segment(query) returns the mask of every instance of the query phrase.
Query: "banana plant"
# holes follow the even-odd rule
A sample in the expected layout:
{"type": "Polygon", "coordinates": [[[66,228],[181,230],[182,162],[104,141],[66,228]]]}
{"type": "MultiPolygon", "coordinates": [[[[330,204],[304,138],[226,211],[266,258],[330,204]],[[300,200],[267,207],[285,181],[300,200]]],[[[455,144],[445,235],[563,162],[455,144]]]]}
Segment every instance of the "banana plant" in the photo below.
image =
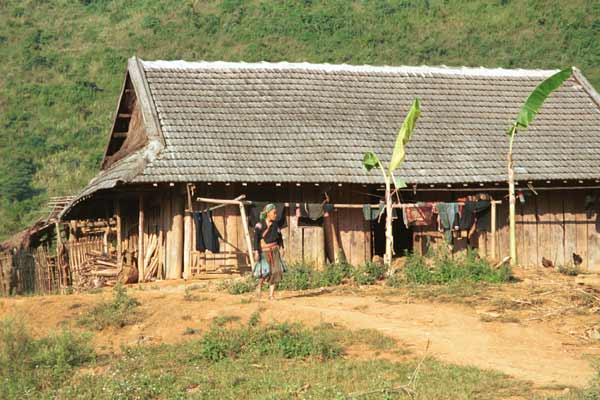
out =
{"type": "Polygon", "coordinates": [[[392,195],[391,186],[393,182],[396,191],[407,186],[403,180],[395,178],[394,171],[405,161],[405,147],[408,143],[411,137],[417,121],[420,115],[420,103],[418,98],[415,99],[409,112],[405,118],[403,123],[398,133],[392,155],[387,168],[385,168],[383,164],[373,152],[365,152],[363,159],[363,166],[367,171],[379,167],[385,182],[386,222],[386,229],[385,233],[386,241],[386,250],[384,258],[384,263],[391,264],[393,247],[392,220],[392,195]]]}
{"type": "Polygon", "coordinates": [[[529,126],[541,108],[546,99],[568,79],[573,75],[572,66],[554,74],[539,84],[530,94],[522,106],[516,120],[513,124],[507,131],[509,138],[509,148],[507,156],[508,181],[509,189],[509,239],[511,263],[513,266],[517,264],[516,243],[516,231],[515,210],[516,206],[515,193],[515,179],[513,159],[513,142],[516,135],[519,131],[525,131],[529,126]]]}

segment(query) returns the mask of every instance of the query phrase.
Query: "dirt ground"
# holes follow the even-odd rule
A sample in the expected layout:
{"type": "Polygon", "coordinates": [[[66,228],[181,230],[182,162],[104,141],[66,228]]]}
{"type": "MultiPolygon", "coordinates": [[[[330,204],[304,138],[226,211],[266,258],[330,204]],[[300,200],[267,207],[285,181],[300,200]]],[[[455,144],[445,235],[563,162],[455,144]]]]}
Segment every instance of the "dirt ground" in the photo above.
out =
{"type": "MultiPolygon", "coordinates": [[[[585,386],[595,374],[590,361],[600,353],[600,279],[594,276],[566,277],[550,270],[516,270],[517,282],[459,294],[431,289],[392,289],[384,286],[358,287],[349,285],[298,292],[281,292],[277,301],[259,300],[249,294],[233,296],[220,289],[216,280],[173,281],[129,286],[129,294],[140,301],[143,318],[136,324],[119,329],[109,329],[96,333],[94,339],[98,352],[120,352],[121,345],[173,343],[194,338],[183,333],[186,328],[206,329],[216,316],[239,316],[243,322],[257,310],[261,312],[262,321],[298,321],[310,325],[331,323],[351,329],[375,329],[395,340],[415,357],[423,355],[429,343],[428,354],[442,361],[500,371],[519,379],[531,381],[539,389],[556,389],[585,386]]],[[[35,335],[44,335],[63,326],[79,329],[74,321],[95,303],[112,296],[108,287],[100,293],[9,298],[0,300],[0,318],[14,317],[23,319],[35,335]]]]}

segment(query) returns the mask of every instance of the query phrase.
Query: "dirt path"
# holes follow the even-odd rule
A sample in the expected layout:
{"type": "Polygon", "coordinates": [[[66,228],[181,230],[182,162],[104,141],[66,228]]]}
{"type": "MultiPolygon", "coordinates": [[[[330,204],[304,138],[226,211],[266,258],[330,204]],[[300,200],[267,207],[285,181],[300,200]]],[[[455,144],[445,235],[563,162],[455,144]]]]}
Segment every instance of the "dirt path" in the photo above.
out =
{"type": "MultiPolygon", "coordinates": [[[[429,303],[406,304],[400,297],[380,296],[376,289],[359,295],[331,292],[284,292],[279,301],[248,301],[249,296],[233,296],[218,292],[192,291],[196,299],[187,302],[183,298],[183,285],[172,286],[143,290],[130,290],[131,294],[140,300],[145,318],[140,323],[117,330],[106,330],[97,334],[95,340],[98,349],[118,351],[122,344],[176,342],[191,338],[182,334],[187,326],[206,328],[214,317],[221,315],[238,315],[243,321],[259,308],[263,321],[298,321],[314,325],[324,322],[337,323],[351,329],[375,329],[400,341],[417,355],[423,354],[426,344],[430,342],[429,354],[442,361],[500,371],[517,378],[534,382],[538,387],[558,385],[571,386],[585,386],[594,375],[594,371],[581,350],[564,345],[565,337],[547,325],[492,322],[482,322],[475,309],[461,305],[429,303]]],[[[44,334],[64,324],[75,326],[73,321],[93,303],[110,296],[110,290],[102,294],[90,294],[9,299],[0,300],[0,319],[12,315],[19,315],[30,326],[35,334],[44,334]]]]}
{"type": "Polygon", "coordinates": [[[416,353],[422,353],[430,340],[430,354],[440,360],[461,365],[472,365],[480,368],[497,370],[520,379],[529,380],[540,386],[553,385],[584,386],[595,373],[587,360],[582,359],[581,354],[571,353],[563,343],[565,338],[541,326],[526,326],[516,323],[484,323],[474,311],[457,305],[435,304],[403,304],[391,305],[375,301],[371,298],[328,296],[323,298],[286,299],[273,306],[279,318],[284,317],[306,320],[317,318],[329,322],[338,322],[351,329],[371,328],[409,344],[416,353]]]}

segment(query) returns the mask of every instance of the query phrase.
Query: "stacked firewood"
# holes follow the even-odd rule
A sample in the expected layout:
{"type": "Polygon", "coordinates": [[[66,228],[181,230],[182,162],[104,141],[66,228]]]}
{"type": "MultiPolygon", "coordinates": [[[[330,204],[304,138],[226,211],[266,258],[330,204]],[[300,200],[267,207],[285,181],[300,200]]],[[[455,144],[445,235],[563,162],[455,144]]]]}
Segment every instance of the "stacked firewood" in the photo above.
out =
{"type": "Polygon", "coordinates": [[[86,259],[78,267],[73,280],[73,288],[78,291],[107,286],[114,286],[117,282],[119,274],[119,270],[116,255],[103,253],[98,251],[91,250],[86,253],[86,259]]]}
{"type": "Polygon", "coordinates": [[[144,281],[148,281],[157,278],[163,278],[162,274],[161,253],[162,246],[159,245],[162,243],[163,238],[162,231],[158,234],[152,234],[148,237],[148,241],[143,261],[144,269],[144,281]]]}

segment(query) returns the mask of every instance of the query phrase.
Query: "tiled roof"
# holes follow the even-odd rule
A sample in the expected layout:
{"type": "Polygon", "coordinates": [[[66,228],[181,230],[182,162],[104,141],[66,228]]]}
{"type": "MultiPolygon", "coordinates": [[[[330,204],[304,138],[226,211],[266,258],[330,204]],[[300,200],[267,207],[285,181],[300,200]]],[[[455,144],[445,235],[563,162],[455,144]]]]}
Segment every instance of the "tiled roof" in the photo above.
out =
{"type": "MultiPolygon", "coordinates": [[[[381,183],[378,170],[367,174],[361,167],[362,153],[372,149],[384,161],[388,160],[399,128],[414,98],[421,98],[422,113],[407,151],[406,162],[397,174],[410,183],[457,183],[506,181],[507,138],[504,133],[516,116],[522,103],[537,84],[556,71],[470,68],[390,67],[272,63],[253,64],[214,62],[189,63],[185,62],[143,62],[142,66],[160,123],[165,146],[156,159],[148,164],[134,182],[220,181],[229,182],[336,182],[381,183]]],[[[600,110],[586,82],[572,78],[545,103],[541,112],[527,131],[518,135],[514,145],[517,180],[600,179],[600,110]]]]}

